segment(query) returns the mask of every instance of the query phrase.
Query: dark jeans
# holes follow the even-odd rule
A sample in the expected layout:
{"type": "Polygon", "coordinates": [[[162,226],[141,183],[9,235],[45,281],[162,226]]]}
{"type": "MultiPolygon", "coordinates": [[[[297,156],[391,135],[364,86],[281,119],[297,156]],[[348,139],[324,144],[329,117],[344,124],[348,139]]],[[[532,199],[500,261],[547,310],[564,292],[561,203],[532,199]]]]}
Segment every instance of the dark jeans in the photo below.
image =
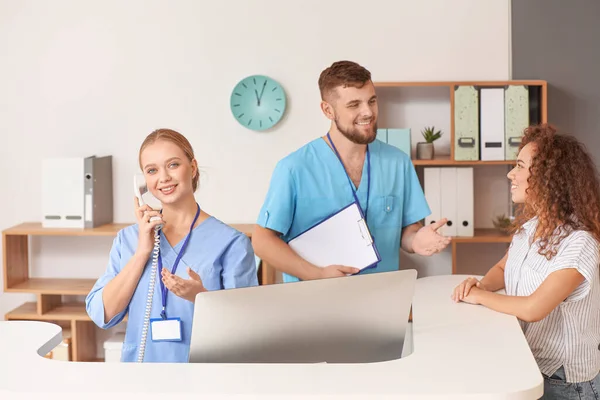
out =
{"type": "Polygon", "coordinates": [[[544,396],[540,399],[549,400],[599,400],[600,398],[598,390],[600,387],[600,373],[589,382],[571,383],[566,382],[564,367],[561,367],[550,377],[543,375],[544,379],[544,396]]]}

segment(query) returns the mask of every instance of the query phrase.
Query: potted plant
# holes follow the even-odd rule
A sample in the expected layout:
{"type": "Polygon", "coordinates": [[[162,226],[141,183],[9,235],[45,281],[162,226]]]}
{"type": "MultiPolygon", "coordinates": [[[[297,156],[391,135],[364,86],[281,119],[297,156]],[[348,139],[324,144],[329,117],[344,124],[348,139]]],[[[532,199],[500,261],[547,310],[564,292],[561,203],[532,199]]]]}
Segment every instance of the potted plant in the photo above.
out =
{"type": "Polygon", "coordinates": [[[493,224],[496,229],[500,230],[502,234],[508,235],[510,234],[512,221],[510,221],[512,220],[503,214],[498,216],[493,220],[493,224]]]}
{"type": "Polygon", "coordinates": [[[434,159],[434,147],[433,142],[438,139],[442,136],[442,132],[439,129],[436,133],[434,126],[430,126],[432,127],[427,127],[421,132],[426,142],[417,142],[417,159],[434,159]]]}

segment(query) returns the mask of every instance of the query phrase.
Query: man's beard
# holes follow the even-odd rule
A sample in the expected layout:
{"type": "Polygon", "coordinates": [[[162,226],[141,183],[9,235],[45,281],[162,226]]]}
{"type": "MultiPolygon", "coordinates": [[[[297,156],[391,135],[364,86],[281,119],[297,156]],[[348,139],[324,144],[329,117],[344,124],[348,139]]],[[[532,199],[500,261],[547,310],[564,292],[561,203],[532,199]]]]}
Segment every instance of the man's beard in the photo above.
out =
{"type": "Polygon", "coordinates": [[[354,127],[347,129],[342,127],[339,123],[336,117],[334,121],[337,128],[347,139],[356,144],[366,145],[372,143],[376,139],[377,127],[377,123],[374,124],[372,132],[366,136],[361,133],[358,128],[354,127]]]}

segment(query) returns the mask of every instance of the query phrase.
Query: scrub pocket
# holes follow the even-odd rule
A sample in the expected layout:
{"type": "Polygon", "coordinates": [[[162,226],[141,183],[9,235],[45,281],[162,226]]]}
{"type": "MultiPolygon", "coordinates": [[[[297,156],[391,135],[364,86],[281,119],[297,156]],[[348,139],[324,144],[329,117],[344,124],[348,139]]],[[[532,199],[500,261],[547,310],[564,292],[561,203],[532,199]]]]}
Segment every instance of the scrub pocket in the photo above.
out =
{"type": "Polygon", "coordinates": [[[373,211],[377,210],[377,214],[374,216],[370,208],[368,217],[369,223],[373,219],[377,226],[400,228],[402,224],[401,216],[402,214],[402,206],[398,197],[390,195],[386,196],[383,196],[378,199],[373,211]]]}

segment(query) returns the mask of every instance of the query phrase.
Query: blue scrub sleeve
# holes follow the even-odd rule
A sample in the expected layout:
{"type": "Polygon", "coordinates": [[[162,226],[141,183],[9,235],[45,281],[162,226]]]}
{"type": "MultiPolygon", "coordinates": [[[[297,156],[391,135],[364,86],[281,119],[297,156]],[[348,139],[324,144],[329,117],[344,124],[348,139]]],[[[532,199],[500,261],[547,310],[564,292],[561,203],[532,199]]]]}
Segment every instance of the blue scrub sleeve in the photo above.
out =
{"type": "Polygon", "coordinates": [[[254,252],[249,238],[243,234],[237,234],[223,254],[221,262],[222,268],[222,283],[224,289],[238,288],[258,285],[257,266],[254,252]]]}
{"type": "Polygon", "coordinates": [[[402,224],[402,228],[415,223],[423,219],[432,213],[428,205],[414,167],[410,159],[406,158],[405,162],[404,191],[404,198],[402,224]]]}
{"type": "Polygon", "coordinates": [[[86,297],[86,311],[94,323],[99,327],[103,329],[111,328],[121,322],[128,311],[128,307],[114,317],[109,321],[105,323],[104,315],[103,290],[106,284],[112,280],[121,270],[121,256],[122,230],[117,235],[113,242],[109,257],[109,261],[107,269],[103,276],[98,279],[90,292],[86,297]]]}
{"type": "Polygon", "coordinates": [[[269,189],[265,200],[256,223],[262,227],[267,228],[280,233],[285,236],[288,233],[292,223],[295,210],[295,203],[296,197],[294,179],[290,169],[281,160],[276,166],[272,175],[269,189]]]}

